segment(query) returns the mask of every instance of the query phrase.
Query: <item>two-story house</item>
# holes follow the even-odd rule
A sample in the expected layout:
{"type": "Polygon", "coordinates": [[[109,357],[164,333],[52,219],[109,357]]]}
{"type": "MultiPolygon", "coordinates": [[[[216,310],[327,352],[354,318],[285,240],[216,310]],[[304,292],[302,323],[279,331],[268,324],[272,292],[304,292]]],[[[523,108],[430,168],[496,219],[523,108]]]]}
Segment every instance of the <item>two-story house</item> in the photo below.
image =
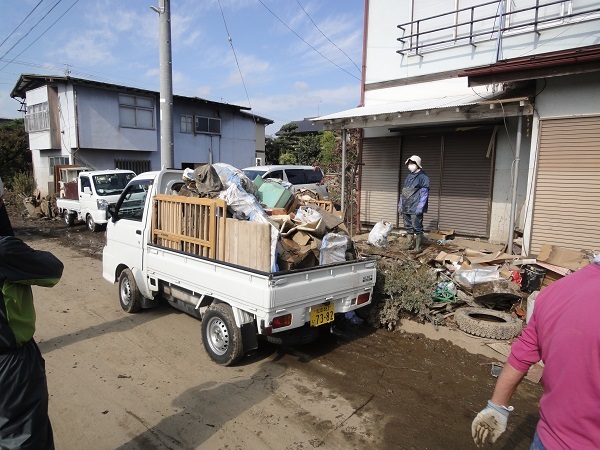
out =
{"type": "Polygon", "coordinates": [[[600,249],[600,59],[600,2],[589,0],[458,0],[454,1],[366,0],[361,104],[357,108],[317,118],[327,129],[362,128],[360,218],[362,224],[372,224],[382,219],[403,226],[395,208],[407,170],[403,162],[413,154],[420,155],[431,182],[429,210],[424,220],[428,229],[453,229],[459,234],[482,237],[498,242],[507,242],[514,228],[523,229],[523,254],[536,254],[544,242],[576,249],[600,249]]]}
{"type": "MultiPolygon", "coordinates": [[[[139,172],[160,169],[160,113],[158,92],[66,76],[32,75],[22,74],[14,87],[10,97],[21,99],[25,108],[25,123],[31,149],[36,183],[42,194],[53,193],[56,185],[55,167],[63,165],[81,165],[96,169],[122,168],[139,172]]],[[[265,126],[274,122],[250,113],[246,107],[189,97],[174,95],[173,102],[174,166],[179,168],[192,167],[202,163],[224,162],[240,168],[253,165],[257,156],[264,154],[265,138],[265,126]]]]}

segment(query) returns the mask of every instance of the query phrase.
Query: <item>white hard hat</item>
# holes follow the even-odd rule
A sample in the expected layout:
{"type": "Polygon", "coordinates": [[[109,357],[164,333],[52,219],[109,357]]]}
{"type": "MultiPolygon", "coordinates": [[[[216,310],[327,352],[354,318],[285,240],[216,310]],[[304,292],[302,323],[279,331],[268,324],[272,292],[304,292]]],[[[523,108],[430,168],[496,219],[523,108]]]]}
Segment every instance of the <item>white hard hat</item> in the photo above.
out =
{"type": "Polygon", "coordinates": [[[412,162],[416,163],[419,168],[422,168],[421,162],[421,158],[419,156],[415,155],[413,155],[405,161],[405,165],[409,163],[409,161],[414,161],[412,162]]]}

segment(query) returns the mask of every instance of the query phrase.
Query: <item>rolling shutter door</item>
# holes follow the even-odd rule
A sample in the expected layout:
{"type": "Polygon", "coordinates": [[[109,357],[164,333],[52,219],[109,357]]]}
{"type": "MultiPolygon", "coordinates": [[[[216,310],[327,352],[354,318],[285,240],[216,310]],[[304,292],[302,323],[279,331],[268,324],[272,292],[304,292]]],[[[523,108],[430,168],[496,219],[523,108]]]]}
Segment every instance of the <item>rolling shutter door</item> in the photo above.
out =
{"type": "Polygon", "coordinates": [[[390,138],[378,138],[364,139],[363,144],[361,174],[361,222],[374,224],[381,220],[385,220],[397,226],[398,176],[400,161],[399,138],[388,137],[390,138]]]}
{"type": "Polygon", "coordinates": [[[439,222],[440,229],[453,229],[460,234],[474,236],[489,236],[488,231],[491,189],[492,158],[486,157],[488,147],[492,133],[490,129],[484,132],[472,132],[448,134],[444,136],[442,183],[439,222]]]}
{"type": "Polygon", "coordinates": [[[540,137],[537,176],[533,209],[531,253],[536,255],[544,243],[570,248],[576,250],[587,249],[600,250],[600,116],[557,119],[548,119],[540,121],[540,137]]]}
{"type": "Polygon", "coordinates": [[[402,138],[401,181],[400,187],[402,187],[409,172],[404,162],[413,155],[421,157],[423,169],[425,173],[430,179],[430,190],[428,204],[428,212],[424,214],[423,224],[425,230],[432,230],[439,229],[438,222],[439,205],[441,181],[441,145],[442,139],[440,135],[431,135],[427,136],[406,136],[402,138]]]}

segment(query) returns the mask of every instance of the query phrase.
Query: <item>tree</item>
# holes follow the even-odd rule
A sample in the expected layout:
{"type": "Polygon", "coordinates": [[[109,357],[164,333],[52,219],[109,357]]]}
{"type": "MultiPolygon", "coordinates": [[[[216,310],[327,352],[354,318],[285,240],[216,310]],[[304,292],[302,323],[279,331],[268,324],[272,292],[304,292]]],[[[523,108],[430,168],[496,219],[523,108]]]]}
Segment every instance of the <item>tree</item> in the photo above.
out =
{"type": "Polygon", "coordinates": [[[7,187],[12,188],[11,181],[15,174],[23,172],[31,173],[32,169],[32,161],[28,143],[28,135],[24,128],[24,119],[15,119],[0,126],[0,176],[7,187]]]}

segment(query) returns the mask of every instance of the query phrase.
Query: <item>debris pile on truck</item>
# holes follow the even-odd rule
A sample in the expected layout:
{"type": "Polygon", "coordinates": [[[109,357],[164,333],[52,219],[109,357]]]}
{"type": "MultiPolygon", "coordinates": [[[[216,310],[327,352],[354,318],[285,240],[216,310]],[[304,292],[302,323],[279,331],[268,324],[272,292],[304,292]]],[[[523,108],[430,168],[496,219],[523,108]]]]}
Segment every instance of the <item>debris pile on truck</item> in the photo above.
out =
{"type": "Polygon", "coordinates": [[[152,232],[154,244],[160,245],[266,272],[275,272],[314,267],[320,265],[356,260],[353,243],[343,222],[342,214],[336,210],[332,202],[322,199],[317,193],[305,188],[293,193],[290,184],[281,180],[259,178],[253,182],[239,169],[223,162],[184,170],[181,185],[173,187],[169,195],[156,195],[152,232]]]}

